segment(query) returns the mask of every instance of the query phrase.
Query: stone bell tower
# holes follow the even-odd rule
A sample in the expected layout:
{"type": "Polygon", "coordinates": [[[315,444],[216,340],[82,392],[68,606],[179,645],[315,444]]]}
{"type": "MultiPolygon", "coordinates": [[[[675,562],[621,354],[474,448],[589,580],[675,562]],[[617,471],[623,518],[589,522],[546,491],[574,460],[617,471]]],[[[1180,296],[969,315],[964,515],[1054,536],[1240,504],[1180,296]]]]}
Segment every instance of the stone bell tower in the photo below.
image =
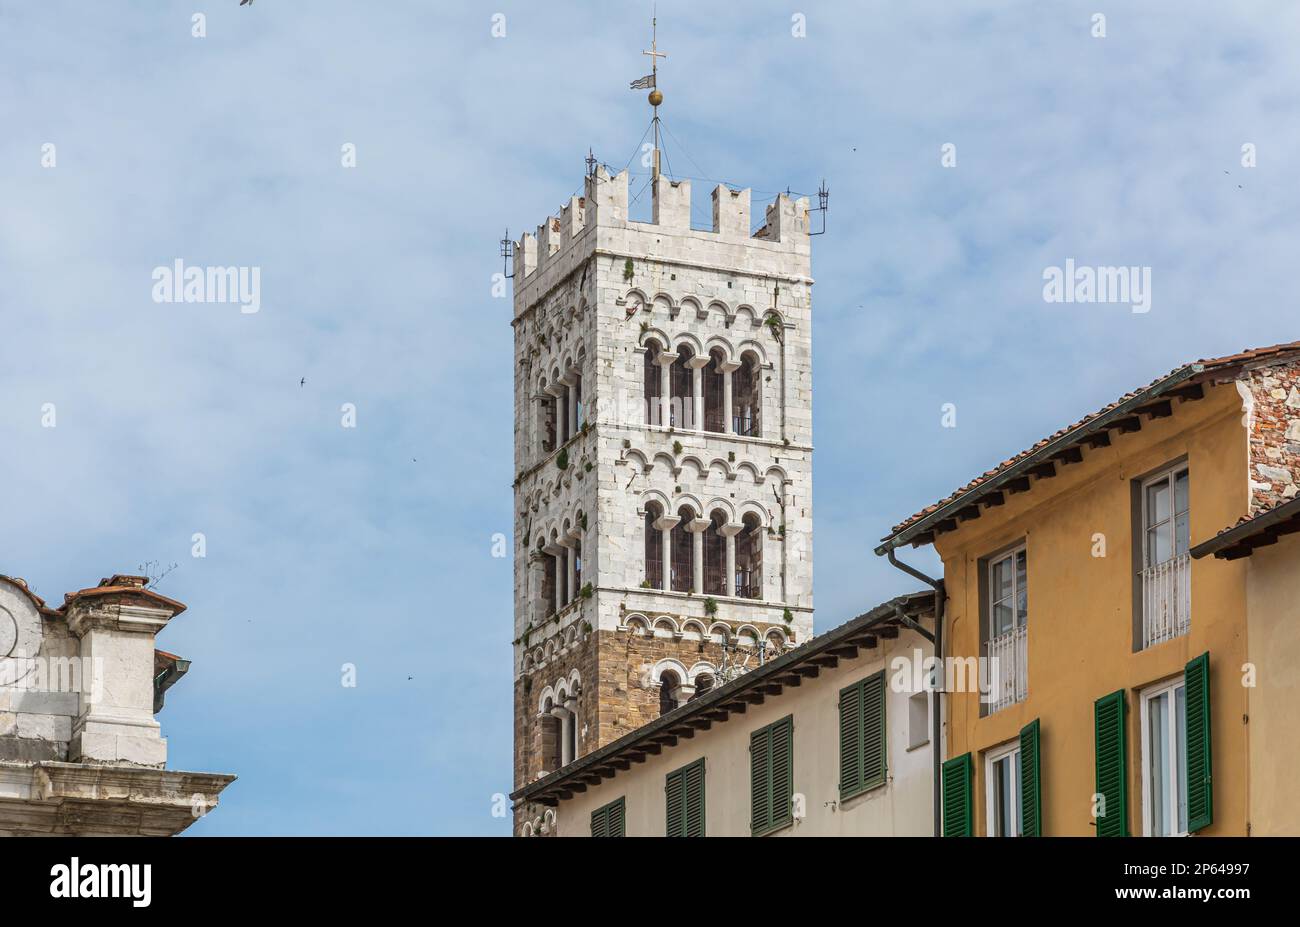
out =
{"type": "MultiPolygon", "coordinates": [[[[691,183],[666,177],[659,171],[657,48],[651,47],[656,70],[633,86],[651,89],[656,141],[650,175],[651,221],[629,217],[629,174],[590,168],[582,192],[514,245],[515,446],[514,519],[514,780],[516,789],[598,749],[727,679],[806,640],[812,635],[811,278],[808,200],[779,194],[765,209],[762,226],[752,232],[751,192],[718,185],[711,193],[712,228],[693,228],[691,183]]],[[[537,809],[515,809],[530,821],[537,809]]]]}

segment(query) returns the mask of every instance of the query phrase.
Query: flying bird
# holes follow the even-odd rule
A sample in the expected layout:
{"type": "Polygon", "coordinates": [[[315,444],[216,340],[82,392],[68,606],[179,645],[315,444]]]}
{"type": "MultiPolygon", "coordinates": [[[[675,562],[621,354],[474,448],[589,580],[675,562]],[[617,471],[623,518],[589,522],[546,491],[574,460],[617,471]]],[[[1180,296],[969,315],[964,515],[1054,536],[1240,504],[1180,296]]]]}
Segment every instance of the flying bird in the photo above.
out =
{"type": "Polygon", "coordinates": [[[254,0],[240,0],[240,4],[241,6],[246,5],[251,5],[253,1],[254,0]]]}
{"type": "Polygon", "coordinates": [[[305,385],[305,377],[304,377],[300,379],[300,387],[306,386],[305,385]]]}

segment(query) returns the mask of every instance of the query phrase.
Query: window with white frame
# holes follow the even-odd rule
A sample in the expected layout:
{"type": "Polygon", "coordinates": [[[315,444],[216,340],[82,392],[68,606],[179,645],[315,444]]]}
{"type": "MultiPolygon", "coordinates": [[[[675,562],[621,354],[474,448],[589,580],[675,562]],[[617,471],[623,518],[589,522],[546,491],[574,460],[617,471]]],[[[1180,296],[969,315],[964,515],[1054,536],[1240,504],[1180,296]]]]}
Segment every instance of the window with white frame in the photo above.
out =
{"type": "Polygon", "coordinates": [[[1188,796],[1186,758],[1186,698],[1185,679],[1181,677],[1145,690],[1141,696],[1141,718],[1144,834],[1148,836],[1182,836],[1188,833],[1188,796]]]}
{"type": "Polygon", "coordinates": [[[1143,648],[1186,634],[1190,626],[1190,492],[1189,471],[1186,465],[1178,465],[1143,481],[1141,487],[1142,562],[1141,580],[1143,648]]]}
{"type": "Polygon", "coordinates": [[[997,711],[1027,698],[1027,550],[1023,545],[987,561],[988,602],[987,607],[986,652],[990,690],[988,694],[989,711],[997,711]]]}
{"type": "Polygon", "coordinates": [[[985,763],[987,834],[994,837],[1011,837],[1020,836],[1020,748],[1018,740],[987,753],[985,763]]]}
{"type": "Polygon", "coordinates": [[[1021,547],[990,562],[990,618],[989,639],[999,637],[1027,624],[1027,562],[1026,549],[1021,547]]]}
{"type": "Polygon", "coordinates": [[[1143,487],[1144,567],[1154,567],[1175,557],[1187,554],[1189,549],[1189,471],[1185,465],[1165,472],[1146,481],[1143,487]]]}

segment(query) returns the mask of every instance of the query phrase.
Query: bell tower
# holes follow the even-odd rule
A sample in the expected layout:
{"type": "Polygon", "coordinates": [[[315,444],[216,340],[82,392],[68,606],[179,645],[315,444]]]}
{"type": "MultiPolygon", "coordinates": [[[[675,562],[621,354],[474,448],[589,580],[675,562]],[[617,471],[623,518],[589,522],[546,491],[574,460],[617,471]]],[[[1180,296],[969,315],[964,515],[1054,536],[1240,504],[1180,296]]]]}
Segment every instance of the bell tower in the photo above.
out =
{"type": "MultiPolygon", "coordinates": [[[[735,674],[808,639],[812,633],[811,275],[808,200],[780,194],[765,208],[761,227],[752,232],[750,190],[718,185],[711,192],[712,228],[693,228],[691,183],[659,172],[657,146],[650,174],[651,222],[629,219],[629,174],[591,165],[579,195],[513,245],[515,418],[514,545],[514,781],[517,788],[619,738],[735,674]]],[[[654,71],[633,86],[650,89],[658,128],[657,48],[654,71]]]]}

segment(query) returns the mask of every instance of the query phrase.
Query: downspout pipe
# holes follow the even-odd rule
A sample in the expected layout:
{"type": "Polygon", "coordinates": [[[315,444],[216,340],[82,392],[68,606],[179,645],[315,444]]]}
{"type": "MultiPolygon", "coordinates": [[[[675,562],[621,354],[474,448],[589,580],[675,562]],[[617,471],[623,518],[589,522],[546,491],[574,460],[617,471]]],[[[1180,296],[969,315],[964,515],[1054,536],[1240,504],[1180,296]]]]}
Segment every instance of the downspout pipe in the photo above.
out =
{"type": "Polygon", "coordinates": [[[942,765],[941,734],[942,729],[943,643],[944,617],[946,594],[943,580],[933,578],[897,559],[895,549],[891,546],[887,552],[887,558],[891,565],[933,588],[935,592],[935,610],[934,653],[939,670],[936,674],[935,685],[935,702],[932,720],[933,812],[933,823],[934,837],[942,836],[942,765]]]}

